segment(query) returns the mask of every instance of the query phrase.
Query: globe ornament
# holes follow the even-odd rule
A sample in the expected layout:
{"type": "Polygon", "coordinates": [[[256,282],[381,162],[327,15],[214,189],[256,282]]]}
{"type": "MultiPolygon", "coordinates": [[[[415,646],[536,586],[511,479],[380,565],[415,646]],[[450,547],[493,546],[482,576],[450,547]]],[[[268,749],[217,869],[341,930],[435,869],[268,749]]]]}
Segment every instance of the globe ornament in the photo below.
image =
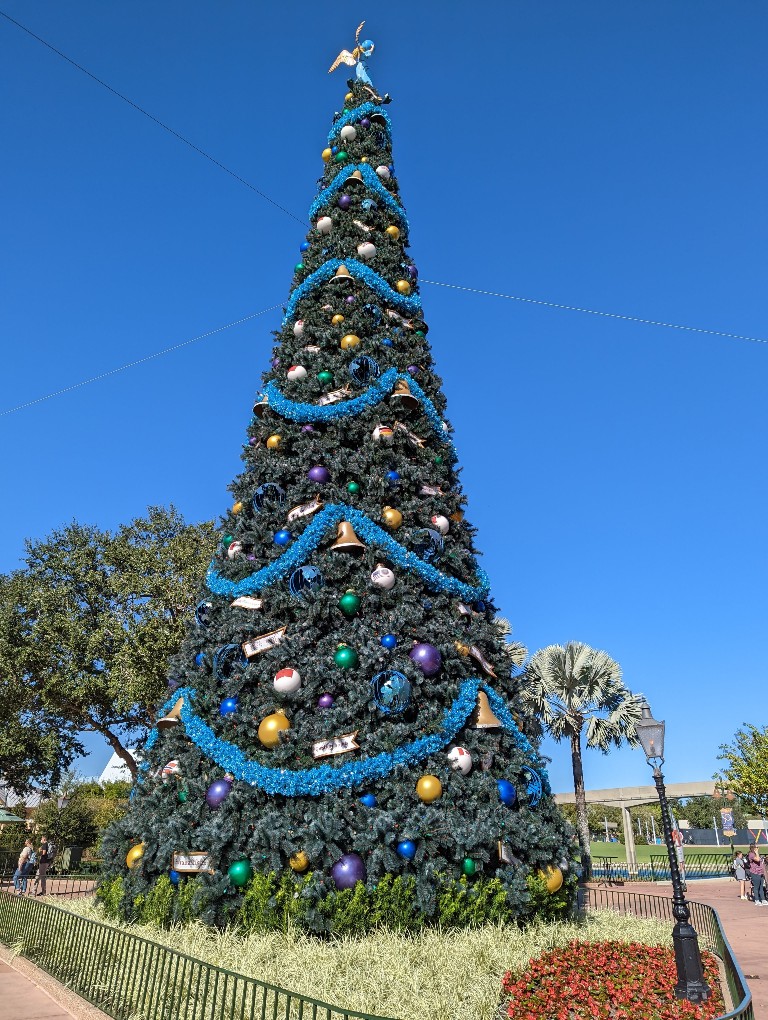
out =
{"type": "Polygon", "coordinates": [[[343,613],[350,618],[357,614],[361,605],[361,599],[352,590],[348,590],[340,599],[338,605],[343,613]]]}
{"type": "Polygon", "coordinates": [[[366,876],[365,864],[360,856],[355,853],[346,853],[333,865],[331,874],[337,889],[341,890],[354,888],[358,881],[365,882],[366,876]]]}
{"type": "Polygon", "coordinates": [[[229,866],[227,874],[231,884],[237,887],[244,887],[252,877],[253,871],[250,862],[246,859],[234,862],[229,866]]]}
{"type": "Polygon", "coordinates": [[[180,788],[177,794],[177,798],[180,804],[186,803],[189,795],[189,791],[185,788],[180,788]]]}
{"type": "Polygon", "coordinates": [[[355,334],[347,334],[340,340],[340,346],[342,350],[350,350],[357,346],[360,342],[360,337],[355,334]]]}
{"type": "Polygon", "coordinates": [[[408,839],[397,842],[396,851],[399,856],[405,860],[410,861],[415,857],[417,851],[417,847],[414,841],[408,839]]]}
{"type": "Polygon", "coordinates": [[[258,739],[264,746],[271,749],[277,747],[280,742],[280,734],[291,729],[290,722],[283,712],[280,711],[266,716],[259,725],[258,730],[258,739]]]}
{"type": "Polygon", "coordinates": [[[466,748],[459,746],[455,746],[449,750],[447,757],[453,769],[466,776],[472,770],[473,760],[471,754],[466,748]]]}
{"type": "Polygon", "coordinates": [[[225,717],[234,713],[237,711],[238,701],[237,697],[231,697],[223,700],[220,705],[219,710],[220,716],[225,717]]]}
{"type": "Polygon", "coordinates": [[[377,251],[376,247],[372,242],[366,241],[357,246],[357,251],[358,257],[365,261],[369,261],[376,257],[377,251]]]}
{"type": "Polygon", "coordinates": [[[384,165],[381,165],[376,168],[376,172],[378,176],[382,179],[390,179],[391,175],[389,167],[384,165]]]}
{"type": "Polygon", "coordinates": [[[376,674],[371,680],[372,698],[377,708],[385,714],[396,714],[405,710],[411,701],[412,686],[406,675],[397,670],[389,669],[376,674]]]}
{"type": "Polygon", "coordinates": [[[348,157],[347,151],[342,150],[338,150],[335,155],[334,158],[337,163],[341,163],[345,161],[348,157]]]}
{"type": "Polygon", "coordinates": [[[352,203],[352,200],[350,196],[346,194],[342,194],[337,201],[339,208],[345,211],[349,209],[352,203]]]}
{"type": "Polygon", "coordinates": [[[413,550],[418,556],[427,562],[431,562],[434,559],[443,551],[444,545],[444,541],[440,532],[431,528],[423,528],[415,532],[413,542],[413,550]]]}
{"type": "Polygon", "coordinates": [[[300,689],[301,685],[301,677],[298,671],[290,667],[286,667],[278,671],[275,675],[273,681],[273,688],[280,693],[293,693],[300,689]]]}
{"type": "Polygon", "coordinates": [[[271,482],[267,482],[258,486],[254,493],[252,501],[253,507],[257,513],[266,510],[275,509],[283,505],[286,500],[286,494],[284,489],[278,484],[271,482]]]}
{"type": "Polygon", "coordinates": [[[440,652],[434,645],[424,642],[416,642],[409,653],[409,657],[421,670],[425,676],[433,676],[440,670],[442,663],[442,657],[440,652]]]}
{"type": "Polygon", "coordinates": [[[517,798],[516,790],[513,784],[507,780],[503,779],[498,779],[497,784],[500,802],[507,806],[513,806],[517,798]]]}
{"type": "Polygon", "coordinates": [[[372,573],[370,578],[372,583],[376,586],[384,590],[390,590],[394,587],[396,580],[394,572],[382,563],[378,563],[376,567],[372,573]]]}
{"type": "Polygon", "coordinates": [[[323,586],[324,581],[321,573],[318,568],[309,565],[305,565],[293,571],[290,576],[289,583],[289,591],[294,597],[302,598],[312,591],[316,590],[323,586]]]}
{"type": "Polygon", "coordinates": [[[472,858],[466,857],[462,863],[462,871],[464,875],[470,877],[476,874],[477,870],[477,864],[472,858]]]}
{"type": "Polygon", "coordinates": [[[213,673],[215,678],[221,682],[226,682],[231,678],[235,669],[245,666],[246,662],[240,644],[228,643],[218,648],[214,654],[213,663],[213,673]]]}
{"type": "Polygon", "coordinates": [[[439,778],[433,775],[423,775],[418,781],[416,785],[416,791],[419,798],[425,803],[430,803],[440,798],[443,791],[441,782],[439,778]]]}
{"type": "Polygon", "coordinates": [[[220,779],[215,781],[208,787],[205,797],[207,803],[211,809],[218,809],[232,790],[232,783],[225,779],[220,779]]]}
{"type": "Polygon", "coordinates": [[[334,703],[334,697],[329,693],[324,693],[318,698],[317,705],[318,709],[322,710],[326,710],[332,707],[334,703]]]}
{"type": "Polygon", "coordinates": [[[137,867],[144,856],[145,848],[145,843],[140,843],[130,848],[126,855],[126,866],[131,870],[137,867]]]}
{"type": "Polygon", "coordinates": [[[359,659],[357,652],[352,648],[342,643],[337,649],[334,655],[334,662],[339,668],[350,669],[357,666],[359,659]]]}
{"type": "Polygon", "coordinates": [[[294,872],[301,873],[307,870],[309,866],[309,859],[307,855],[304,851],[298,851],[289,857],[289,865],[294,872]]]}
{"type": "Polygon", "coordinates": [[[537,872],[537,876],[545,881],[547,889],[550,894],[554,894],[562,887],[564,879],[563,873],[559,867],[553,865],[537,872]]]}
{"type": "Polygon", "coordinates": [[[194,615],[197,625],[204,628],[210,624],[211,614],[213,607],[211,601],[203,600],[197,604],[194,615]]]}
{"type": "Polygon", "coordinates": [[[371,357],[366,355],[362,355],[355,358],[349,365],[349,373],[353,380],[361,384],[367,383],[380,376],[381,372],[380,365],[371,357]]]}
{"type": "Polygon", "coordinates": [[[360,803],[369,808],[374,808],[377,804],[377,800],[374,794],[370,793],[366,793],[360,797],[360,803]]]}
{"type": "Polygon", "coordinates": [[[533,769],[527,766],[523,766],[522,772],[527,782],[526,791],[529,804],[532,807],[537,806],[543,794],[543,788],[541,779],[538,773],[533,769]]]}

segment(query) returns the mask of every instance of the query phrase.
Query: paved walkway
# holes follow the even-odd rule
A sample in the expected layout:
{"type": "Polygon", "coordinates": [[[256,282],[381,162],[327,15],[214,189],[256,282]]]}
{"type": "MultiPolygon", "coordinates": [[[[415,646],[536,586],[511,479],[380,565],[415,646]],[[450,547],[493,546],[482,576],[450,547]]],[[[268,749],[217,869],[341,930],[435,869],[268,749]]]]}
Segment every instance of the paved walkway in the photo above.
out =
{"type": "Polygon", "coordinates": [[[73,1015],[58,1003],[39,986],[8,963],[0,961],[0,1020],[74,1020],[73,1015]]]}
{"type": "MultiPolygon", "coordinates": [[[[730,945],[746,977],[753,996],[753,1007],[756,1020],[768,1020],[768,907],[758,907],[750,901],[741,901],[738,896],[739,887],[735,880],[724,878],[688,882],[687,899],[707,904],[717,910],[730,945]]],[[[650,883],[628,882],[621,886],[610,887],[619,890],[671,897],[671,885],[667,883],[650,883]]]]}

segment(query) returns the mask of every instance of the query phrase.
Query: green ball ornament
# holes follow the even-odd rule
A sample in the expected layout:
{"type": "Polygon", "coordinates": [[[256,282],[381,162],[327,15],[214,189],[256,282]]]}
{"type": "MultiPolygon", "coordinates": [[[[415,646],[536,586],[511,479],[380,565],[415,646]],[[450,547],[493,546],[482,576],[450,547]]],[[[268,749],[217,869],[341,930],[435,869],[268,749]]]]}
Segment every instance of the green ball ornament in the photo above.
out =
{"type": "Polygon", "coordinates": [[[359,658],[357,652],[352,648],[346,645],[340,645],[334,655],[334,663],[341,668],[346,669],[354,668],[358,664],[359,658]]]}
{"type": "Polygon", "coordinates": [[[341,150],[335,154],[335,161],[338,163],[345,161],[348,157],[347,151],[341,150]]]}
{"type": "Polygon", "coordinates": [[[347,488],[349,493],[354,495],[360,492],[360,486],[358,482],[353,481],[348,483],[347,488]]]}
{"type": "Polygon", "coordinates": [[[222,546],[226,547],[230,545],[234,540],[233,535],[227,534],[222,537],[221,542],[222,546]]]}
{"type": "Polygon", "coordinates": [[[318,381],[322,384],[327,384],[333,382],[333,373],[324,369],[323,371],[319,372],[317,376],[318,381]]]}
{"type": "Polygon", "coordinates": [[[361,599],[353,591],[349,590],[341,597],[338,604],[340,609],[346,616],[351,617],[355,615],[359,610],[361,605],[361,599]]]}
{"type": "Polygon", "coordinates": [[[421,337],[419,338],[423,338],[425,337],[425,333],[421,330],[416,329],[418,330],[415,331],[415,335],[421,337]]]}
{"type": "Polygon", "coordinates": [[[442,465],[444,461],[444,459],[442,455],[437,455],[434,459],[434,463],[437,465],[442,465]]]}
{"type": "Polygon", "coordinates": [[[303,270],[305,266],[303,262],[300,262],[294,265],[295,272],[299,272],[303,270]]]}
{"type": "Polygon", "coordinates": [[[178,790],[177,798],[180,804],[186,803],[188,799],[189,794],[187,788],[182,788],[178,790]]]}
{"type": "Polygon", "coordinates": [[[466,857],[462,863],[462,868],[463,874],[469,877],[473,876],[477,870],[477,864],[473,859],[466,857]]]}
{"type": "Polygon", "coordinates": [[[252,868],[248,860],[239,860],[230,865],[228,872],[228,876],[231,883],[237,887],[242,887],[246,885],[251,878],[253,874],[252,868]]]}

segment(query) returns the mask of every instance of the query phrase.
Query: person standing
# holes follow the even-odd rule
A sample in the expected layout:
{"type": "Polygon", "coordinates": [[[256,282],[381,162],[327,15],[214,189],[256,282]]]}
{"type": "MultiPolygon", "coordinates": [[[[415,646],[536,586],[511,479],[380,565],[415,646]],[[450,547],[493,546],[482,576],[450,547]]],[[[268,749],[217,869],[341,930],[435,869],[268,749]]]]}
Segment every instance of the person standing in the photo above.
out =
{"type": "Polygon", "coordinates": [[[34,888],[35,894],[46,895],[46,883],[47,873],[55,854],[55,847],[48,842],[47,838],[44,834],[41,838],[40,846],[38,852],[38,873],[35,881],[34,888]]]}
{"type": "Polygon", "coordinates": [[[740,899],[745,900],[749,899],[746,893],[747,881],[747,869],[748,865],[741,851],[736,851],[733,863],[734,876],[740,887],[740,899]]]}
{"type": "Polygon", "coordinates": [[[34,857],[33,844],[31,840],[27,839],[18,859],[17,868],[13,876],[14,887],[18,895],[23,895],[26,891],[28,875],[34,866],[34,857]]]}
{"type": "Polygon", "coordinates": [[[767,905],[765,895],[765,875],[764,862],[757,850],[755,843],[751,843],[749,849],[747,860],[749,869],[749,875],[752,885],[755,904],[759,906],[767,905]]]}

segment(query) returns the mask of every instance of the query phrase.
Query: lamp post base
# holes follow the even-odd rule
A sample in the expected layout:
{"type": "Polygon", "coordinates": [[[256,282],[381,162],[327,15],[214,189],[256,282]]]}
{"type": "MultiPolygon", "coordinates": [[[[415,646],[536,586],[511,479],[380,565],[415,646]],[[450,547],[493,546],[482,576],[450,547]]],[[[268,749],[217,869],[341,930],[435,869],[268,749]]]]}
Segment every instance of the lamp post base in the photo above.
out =
{"type": "Polygon", "coordinates": [[[692,925],[686,921],[678,921],[673,930],[672,936],[678,977],[675,987],[675,998],[686,999],[695,1003],[707,1001],[711,994],[711,990],[704,979],[697,934],[692,925]]]}

